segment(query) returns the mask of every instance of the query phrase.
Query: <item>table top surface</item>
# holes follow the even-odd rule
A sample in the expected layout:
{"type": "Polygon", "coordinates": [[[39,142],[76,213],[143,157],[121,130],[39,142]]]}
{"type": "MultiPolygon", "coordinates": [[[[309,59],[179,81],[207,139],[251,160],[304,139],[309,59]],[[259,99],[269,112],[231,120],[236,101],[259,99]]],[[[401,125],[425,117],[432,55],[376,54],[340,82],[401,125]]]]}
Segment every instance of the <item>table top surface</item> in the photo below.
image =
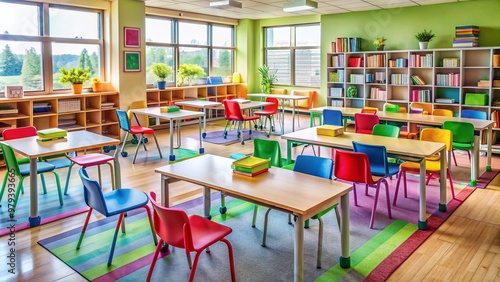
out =
{"type": "Polygon", "coordinates": [[[183,106],[187,106],[199,108],[205,108],[219,106],[223,104],[220,102],[211,101],[199,100],[187,100],[185,101],[181,101],[175,102],[175,105],[183,106]]]}
{"type": "Polygon", "coordinates": [[[202,112],[197,111],[181,110],[174,112],[161,112],[161,107],[149,107],[151,108],[132,109],[131,111],[134,113],[152,116],[167,119],[173,120],[190,118],[203,117],[205,114],[202,112]]]}
{"type": "Polygon", "coordinates": [[[101,147],[105,146],[118,145],[120,140],[94,133],[89,131],[82,130],[80,131],[72,131],[68,132],[66,138],[52,141],[46,141],[42,142],[37,140],[38,136],[8,140],[4,140],[3,142],[9,145],[17,152],[31,158],[35,158],[74,151],[101,147]]]}
{"type": "Polygon", "coordinates": [[[157,168],[156,172],[166,176],[208,187],[216,190],[223,191],[230,195],[276,208],[309,217],[338,202],[341,196],[352,190],[352,185],[344,183],[308,175],[276,167],[271,167],[268,172],[252,177],[234,174],[231,165],[234,161],[233,159],[207,154],[191,159],[157,168]]]}
{"type": "Polygon", "coordinates": [[[344,134],[334,137],[323,135],[318,135],[315,128],[308,128],[305,129],[282,135],[281,138],[288,140],[306,143],[310,143],[323,146],[350,149],[353,147],[352,142],[354,141],[359,143],[375,145],[381,145],[386,147],[387,153],[405,156],[421,158],[433,156],[446,147],[444,143],[400,138],[396,138],[348,132],[344,132],[344,134]]]}
{"type": "Polygon", "coordinates": [[[248,97],[273,97],[279,99],[298,100],[302,100],[309,99],[309,96],[300,95],[284,94],[274,94],[258,93],[254,93],[252,94],[247,94],[248,97]]]}
{"type": "MultiPolygon", "coordinates": [[[[432,115],[414,114],[408,113],[396,113],[390,112],[378,111],[377,115],[381,120],[385,120],[405,122],[412,122],[420,124],[435,125],[442,125],[446,121],[455,121],[468,122],[474,125],[475,130],[481,130],[486,129],[494,124],[494,121],[490,120],[484,120],[467,118],[453,117],[442,116],[432,115]]],[[[323,107],[313,108],[309,112],[322,113],[324,109],[330,109],[343,111],[342,112],[344,116],[353,116],[357,113],[361,113],[361,108],[340,107],[327,106],[323,107]]]]}

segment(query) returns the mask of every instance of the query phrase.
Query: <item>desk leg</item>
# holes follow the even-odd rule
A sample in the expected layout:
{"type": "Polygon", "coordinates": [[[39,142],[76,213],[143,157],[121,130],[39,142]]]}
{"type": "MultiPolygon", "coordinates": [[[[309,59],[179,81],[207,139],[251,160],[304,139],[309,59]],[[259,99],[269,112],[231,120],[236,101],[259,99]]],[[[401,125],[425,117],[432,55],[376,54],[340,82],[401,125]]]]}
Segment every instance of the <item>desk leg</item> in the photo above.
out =
{"type": "Polygon", "coordinates": [[[284,110],[285,101],[286,100],[282,99],[281,108],[281,129],[282,135],[285,134],[284,125],[285,109],[284,110]]]}
{"type": "Polygon", "coordinates": [[[471,179],[469,183],[469,186],[473,186],[473,187],[477,185],[478,174],[479,170],[479,151],[480,145],[479,145],[481,141],[479,137],[481,136],[475,134],[474,138],[474,142],[471,157],[471,179]]]}
{"type": "Polygon", "coordinates": [[[211,195],[210,190],[212,190],[208,187],[204,186],[203,188],[204,206],[204,217],[208,219],[211,219],[210,211],[211,209],[211,195]]]}
{"type": "MultiPolygon", "coordinates": [[[[198,118],[199,124],[199,137],[200,135],[199,142],[199,153],[202,154],[204,153],[203,142],[202,138],[203,139],[204,138],[203,134],[206,134],[204,133],[202,134],[202,117],[198,118]]],[[[206,131],[206,112],[204,117],[203,115],[203,121],[206,131]]]]}
{"type": "Polygon", "coordinates": [[[37,159],[35,158],[31,158],[30,161],[30,176],[31,174],[30,181],[30,217],[28,218],[30,227],[32,227],[39,226],[41,222],[41,218],[38,213],[38,201],[37,172],[37,159]]]}
{"type": "Polygon", "coordinates": [[[291,164],[292,160],[292,141],[288,140],[287,141],[287,164],[291,164]]]}
{"type": "Polygon", "coordinates": [[[292,106],[293,104],[292,109],[292,132],[296,131],[294,130],[295,114],[295,106],[296,100],[291,100],[292,102],[292,106]]]}
{"type": "MultiPolygon", "coordinates": [[[[427,229],[426,208],[426,162],[425,158],[421,160],[420,167],[420,188],[419,209],[419,215],[418,228],[421,230],[425,230],[427,229]]],[[[441,157],[444,158],[443,154],[441,157]]]]}
{"type": "Polygon", "coordinates": [[[203,108],[204,112],[205,116],[204,114],[203,123],[203,127],[204,129],[202,134],[201,137],[204,138],[206,137],[206,119],[208,112],[207,113],[208,109],[209,108],[204,107],[206,108],[203,108]]]}
{"type": "Polygon", "coordinates": [[[169,180],[170,178],[164,175],[161,175],[161,204],[166,207],[170,207],[169,204],[169,180]]]}
{"type": "Polygon", "coordinates": [[[298,215],[295,223],[294,230],[294,282],[300,282],[304,281],[303,273],[304,271],[304,219],[302,215],[298,215]]]}
{"type": "Polygon", "coordinates": [[[174,120],[170,120],[169,125],[169,140],[170,144],[169,153],[170,151],[169,157],[169,161],[175,161],[175,156],[173,152],[174,145],[173,144],[174,126],[174,120]]]}
{"type": "Polygon", "coordinates": [[[348,268],[351,266],[350,263],[350,227],[349,204],[349,192],[341,196],[341,255],[339,259],[339,263],[342,268],[348,268]]]}
{"type": "Polygon", "coordinates": [[[448,170],[447,166],[447,162],[450,163],[451,159],[451,150],[446,157],[447,153],[446,148],[442,148],[444,149],[440,151],[440,198],[439,211],[444,212],[446,212],[446,208],[447,198],[446,192],[447,174],[448,170]]]}
{"type": "Polygon", "coordinates": [[[489,127],[488,125],[487,142],[487,160],[486,171],[490,172],[491,171],[492,171],[491,163],[491,159],[492,151],[491,153],[492,147],[492,141],[493,143],[492,136],[492,125],[490,125],[489,127]]]}

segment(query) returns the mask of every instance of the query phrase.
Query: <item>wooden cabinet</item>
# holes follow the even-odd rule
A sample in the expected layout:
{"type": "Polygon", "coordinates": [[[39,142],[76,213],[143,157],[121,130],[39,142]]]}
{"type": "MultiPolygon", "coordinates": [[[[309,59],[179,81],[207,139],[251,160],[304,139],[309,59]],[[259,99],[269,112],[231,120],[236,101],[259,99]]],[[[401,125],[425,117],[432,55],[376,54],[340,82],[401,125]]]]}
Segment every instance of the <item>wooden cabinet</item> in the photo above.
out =
{"type": "Polygon", "coordinates": [[[119,108],[119,94],[116,92],[100,92],[100,93],[70,94],[57,94],[37,96],[30,96],[22,98],[0,98],[0,128],[20,127],[32,125],[39,129],[43,129],[57,127],[70,131],[81,130],[85,130],[115,138],[120,138],[120,131],[116,115],[115,110],[119,108]]]}

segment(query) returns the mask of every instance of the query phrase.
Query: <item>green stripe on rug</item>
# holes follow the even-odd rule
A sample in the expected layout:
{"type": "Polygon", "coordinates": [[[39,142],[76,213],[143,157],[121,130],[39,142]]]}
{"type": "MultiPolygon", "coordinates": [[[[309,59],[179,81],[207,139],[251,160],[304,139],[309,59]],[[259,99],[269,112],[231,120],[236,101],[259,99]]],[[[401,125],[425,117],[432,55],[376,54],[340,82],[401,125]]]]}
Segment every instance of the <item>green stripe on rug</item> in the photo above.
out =
{"type": "Polygon", "coordinates": [[[335,265],[318,278],[316,281],[338,281],[346,274],[351,271],[356,271],[365,277],[379,264],[399,246],[413,234],[418,228],[418,225],[401,220],[397,220],[376,235],[353,253],[351,255],[351,268],[345,269],[341,268],[339,264],[335,265]]]}

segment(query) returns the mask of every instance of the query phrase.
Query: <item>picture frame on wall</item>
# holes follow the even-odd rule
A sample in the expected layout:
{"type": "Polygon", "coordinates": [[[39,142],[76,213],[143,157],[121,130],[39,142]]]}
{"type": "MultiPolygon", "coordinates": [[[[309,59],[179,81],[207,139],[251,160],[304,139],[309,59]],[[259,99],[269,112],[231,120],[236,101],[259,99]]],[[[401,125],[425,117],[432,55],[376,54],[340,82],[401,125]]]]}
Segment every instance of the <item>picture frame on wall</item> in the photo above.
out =
{"type": "Polygon", "coordinates": [[[140,28],[126,27],[124,27],[124,47],[133,48],[140,48],[140,28]]]}
{"type": "Polygon", "coordinates": [[[141,72],[141,52],[139,51],[124,51],[124,72],[141,72]]]}

